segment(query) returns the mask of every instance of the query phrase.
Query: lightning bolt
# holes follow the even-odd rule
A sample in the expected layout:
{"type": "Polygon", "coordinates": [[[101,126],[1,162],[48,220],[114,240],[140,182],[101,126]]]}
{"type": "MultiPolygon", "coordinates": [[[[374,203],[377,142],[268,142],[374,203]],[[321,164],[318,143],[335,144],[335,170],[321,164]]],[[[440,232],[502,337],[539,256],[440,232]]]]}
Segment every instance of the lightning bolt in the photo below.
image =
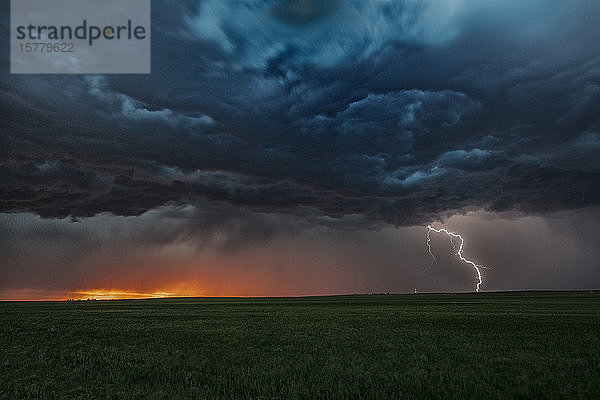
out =
{"type": "Polygon", "coordinates": [[[482,278],[481,269],[485,268],[485,267],[465,258],[463,255],[464,238],[461,235],[447,230],[443,228],[437,229],[433,227],[429,225],[427,227],[427,241],[426,241],[429,253],[432,258],[432,265],[438,262],[434,255],[431,248],[431,231],[447,235],[454,250],[456,256],[458,256],[460,260],[472,266],[476,273],[477,279],[475,290],[476,292],[480,292],[480,287],[483,282],[482,278]],[[454,239],[460,240],[460,243],[457,249],[454,239]]]}

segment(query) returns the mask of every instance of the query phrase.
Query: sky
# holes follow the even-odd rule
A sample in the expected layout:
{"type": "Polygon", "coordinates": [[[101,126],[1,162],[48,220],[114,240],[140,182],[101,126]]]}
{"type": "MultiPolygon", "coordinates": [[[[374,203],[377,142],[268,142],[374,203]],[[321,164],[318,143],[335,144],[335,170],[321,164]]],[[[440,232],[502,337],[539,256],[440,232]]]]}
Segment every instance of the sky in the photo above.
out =
{"type": "MultiPolygon", "coordinates": [[[[427,224],[446,228],[464,236],[464,256],[484,266],[482,291],[538,289],[600,289],[600,24],[600,3],[595,0],[556,1],[552,0],[342,1],[296,0],[183,0],[152,2],[152,73],[147,75],[10,75],[9,40],[0,42],[0,300],[128,297],[180,295],[209,296],[275,296],[354,293],[462,292],[475,290],[474,269],[457,259],[446,236],[432,233],[433,263],[426,244],[427,224]]],[[[1,37],[9,38],[9,4],[1,3],[1,37]]]]}

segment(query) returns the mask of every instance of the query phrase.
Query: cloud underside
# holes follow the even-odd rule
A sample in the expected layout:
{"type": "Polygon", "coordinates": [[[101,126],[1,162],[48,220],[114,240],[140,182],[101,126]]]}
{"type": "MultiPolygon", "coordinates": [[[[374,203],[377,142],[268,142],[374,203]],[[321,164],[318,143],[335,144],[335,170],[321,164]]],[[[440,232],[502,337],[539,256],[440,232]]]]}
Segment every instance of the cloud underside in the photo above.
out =
{"type": "Polygon", "coordinates": [[[469,208],[536,213],[600,206],[600,65],[597,19],[600,7],[584,0],[562,5],[533,0],[528,2],[484,2],[472,7],[463,2],[331,2],[309,1],[273,2],[180,2],[173,6],[154,3],[152,76],[23,76],[1,73],[0,99],[4,115],[1,121],[0,212],[34,212],[44,217],[89,216],[104,212],[135,216],[165,204],[205,204],[205,200],[223,201],[258,211],[334,217],[357,215],[373,221],[404,225],[420,224],[469,208]]]}

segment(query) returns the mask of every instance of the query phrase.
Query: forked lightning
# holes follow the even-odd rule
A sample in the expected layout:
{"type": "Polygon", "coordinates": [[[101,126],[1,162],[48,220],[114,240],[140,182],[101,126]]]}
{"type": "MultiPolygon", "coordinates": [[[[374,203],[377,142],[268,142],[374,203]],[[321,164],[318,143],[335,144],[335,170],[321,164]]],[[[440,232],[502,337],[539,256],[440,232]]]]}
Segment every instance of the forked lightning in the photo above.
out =
{"type": "Polygon", "coordinates": [[[477,280],[475,291],[478,292],[480,291],[480,287],[483,282],[482,278],[481,269],[485,267],[463,257],[463,250],[464,240],[461,235],[447,230],[443,228],[437,229],[429,225],[427,227],[427,245],[429,253],[432,257],[433,263],[438,263],[432,251],[431,246],[431,239],[430,235],[432,231],[438,233],[446,234],[448,236],[456,255],[458,256],[460,260],[472,266],[476,272],[477,280]],[[454,242],[454,238],[458,238],[460,240],[460,244],[457,248],[454,242]]]}

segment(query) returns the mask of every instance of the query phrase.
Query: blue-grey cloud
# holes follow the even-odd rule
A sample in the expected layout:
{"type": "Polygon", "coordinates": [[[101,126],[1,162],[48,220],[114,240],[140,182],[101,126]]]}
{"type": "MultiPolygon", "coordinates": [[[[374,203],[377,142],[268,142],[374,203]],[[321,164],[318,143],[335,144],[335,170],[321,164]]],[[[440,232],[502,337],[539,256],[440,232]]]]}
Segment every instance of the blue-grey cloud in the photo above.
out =
{"type": "MultiPolygon", "coordinates": [[[[600,205],[600,82],[599,3],[586,0],[561,3],[543,0],[511,1],[381,1],[225,1],[153,2],[152,75],[132,76],[9,75],[7,42],[1,45],[0,98],[4,113],[1,121],[0,212],[30,211],[46,217],[88,216],[103,212],[135,216],[165,204],[198,204],[207,199],[225,201],[259,211],[297,213],[299,208],[330,217],[355,215],[399,225],[422,223],[471,207],[538,213],[600,205]]],[[[2,6],[2,19],[9,22],[7,4],[2,6]]],[[[8,23],[1,28],[7,37],[8,23]]]]}

